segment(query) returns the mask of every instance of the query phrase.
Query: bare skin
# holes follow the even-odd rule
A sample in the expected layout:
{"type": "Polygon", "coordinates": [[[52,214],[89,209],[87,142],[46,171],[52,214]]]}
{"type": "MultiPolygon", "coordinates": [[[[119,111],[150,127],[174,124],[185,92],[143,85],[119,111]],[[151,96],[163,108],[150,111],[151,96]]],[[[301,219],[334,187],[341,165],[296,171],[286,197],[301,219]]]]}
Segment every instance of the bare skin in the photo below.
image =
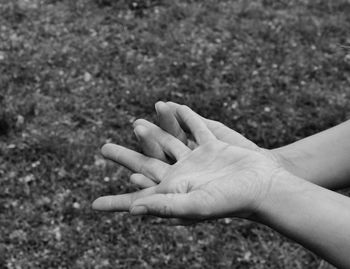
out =
{"type": "Polygon", "coordinates": [[[135,182],[142,182],[145,188],[137,192],[100,197],[92,203],[95,210],[108,211],[127,211],[134,215],[152,215],[165,218],[177,218],[198,221],[223,217],[243,217],[265,224],[296,241],[340,268],[350,268],[350,230],[348,229],[350,221],[350,199],[342,195],[319,186],[292,174],[286,170],[275,155],[266,150],[261,149],[248,140],[239,140],[242,136],[238,135],[240,146],[230,144],[218,139],[217,128],[213,132],[203,119],[187,107],[179,105],[176,109],[177,120],[181,127],[192,135],[194,144],[190,147],[175,137],[146,121],[141,124],[136,124],[135,131],[144,147],[151,143],[164,154],[163,161],[144,155],[114,144],[107,144],[102,149],[102,154],[107,158],[127,167],[136,173],[130,178],[135,182]]]}
{"type": "MultiPolygon", "coordinates": [[[[254,143],[235,131],[218,122],[201,117],[203,121],[217,139],[229,144],[253,150],[259,149],[277,161],[284,169],[297,176],[323,187],[331,189],[340,189],[350,186],[350,145],[349,141],[350,133],[350,121],[345,122],[335,127],[280,148],[269,150],[261,148],[254,143]]],[[[186,132],[188,130],[177,113],[177,110],[181,105],[171,102],[157,102],[156,109],[159,121],[159,127],[180,140],[191,148],[195,148],[196,144],[186,132]]],[[[156,130],[156,126],[142,119],[135,121],[134,126],[142,125],[146,127],[150,135],[139,140],[144,153],[148,156],[167,161],[166,155],[162,150],[157,143],[156,136],[152,135],[156,130]]],[[[152,184],[149,181],[148,185],[152,184]]]]}
{"type": "MultiPolygon", "coordinates": [[[[218,140],[214,136],[197,115],[184,106],[179,112],[186,120],[194,135],[198,144],[195,150],[192,150],[180,141],[158,128],[157,133],[159,145],[166,153],[176,159],[176,163],[171,165],[156,159],[150,158],[117,145],[107,144],[102,148],[102,152],[105,157],[123,165],[136,172],[131,178],[157,182],[157,184],[135,193],[99,198],[94,202],[93,207],[100,210],[111,211],[129,211],[133,214],[148,214],[191,219],[198,219],[216,218],[224,216],[248,216],[255,214],[261,200],[268,195],[269,189],[276,177],[281,173],[288,174],[285,170],[280,169],[278,163],[266,156],[262,152],[254,151],[230,145],[218,140]],[[144,202],[148,207],[143,206],[144,202]]],[[[147,129],[141,125],[135,128],[139,137],[148,137],[147,129]]]]}

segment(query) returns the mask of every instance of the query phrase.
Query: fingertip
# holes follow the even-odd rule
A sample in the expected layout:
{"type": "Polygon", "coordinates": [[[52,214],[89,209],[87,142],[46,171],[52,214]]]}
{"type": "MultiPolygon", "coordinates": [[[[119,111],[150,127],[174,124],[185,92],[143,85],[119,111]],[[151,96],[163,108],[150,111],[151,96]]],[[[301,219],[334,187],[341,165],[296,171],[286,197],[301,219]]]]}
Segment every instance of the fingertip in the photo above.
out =
{"type": "Polygon", "coordinates": [[[191,111],[191,110],[188,106],[184,105],[179,105],[175,107],[176,114],[179,116],[180,116],[180,118],[184,117],[184,115],[188,115],[191,111]]]}
{"type": "Polygon", "coordinates": [[[155,109],[158,113],[159,108],[165,104],[163,101],[159,101],[155,103],[155,109]]]}
{"type": "Polygon", "coordinates": [[[101,198],[102,197],[95,199],[92,203],[91,208],[94,210],[101,211],[102,209],[102,203],[103,205],[102,201],[103,202],[101,198]]]}
{"type": "Polygon", "coordinates": [[[104,144],[101,148],[101,150],[100,150],[102,155],[105,157],[106,157],[110,154],[111,150],[111,148],[115,145],[111,143],[106,143],[108,144],[104,144]]]}
{"type": "Polygon", "coordinates": [[[161,102],[157,102],[155,106],[155,108],[157,112],[158,115],[162,115],[160,114],[165,113],[168,111],[169,111],[169,109],[168,105],[164,102],[160,101],[161,102]]]}
{"type": "Polygon", "coordinates": [[[173,106],[180,106],[180,104],[170,101],[169,101],[165,103],[168,105],[173,106]]]}
{"type": "Polygon", "coordinates": [[[142,119],[138,119],[133,122],[133,126],[134,128],[139,125],[145,125],[145,121],[147,120],[142,119]]]}
{"type": "Polygon", "coordinates": [[[137,125],[134,129],[134,132],[135,134],[139,139],[146,136],[148,132],[148,130],[145,126],[141,125],[137,125]]]}
{"type": "Polygon", "coordinates": [[[146,207],[144,206],[135,206],[130,209],[130,214],[136,216],[140,215],[144,215],[147,214],[148,211],[146,207]]]}
{"type": "Polygon", "coordinates": [[[159,113],[159,108],[161,105],[162,101],[159,101],[155,103],[155,109],[157,113],[158,115],[159,113]]]}
{"type": "Polygon", "coordinates": [[[138,185],[139,182],[138,177],[137,175],[139,174],[132,174],[129,178],[130,182],[134,184],[138,185]]]}

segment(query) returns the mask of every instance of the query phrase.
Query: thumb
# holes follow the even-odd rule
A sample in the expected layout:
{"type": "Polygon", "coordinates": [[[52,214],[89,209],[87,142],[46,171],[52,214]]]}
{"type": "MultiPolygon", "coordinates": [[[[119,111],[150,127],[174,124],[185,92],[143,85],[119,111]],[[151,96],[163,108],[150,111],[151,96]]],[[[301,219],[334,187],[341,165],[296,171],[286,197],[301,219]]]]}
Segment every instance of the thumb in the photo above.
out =
{"type": "Polygon", "coordinates": [[[131,215],[145,215],[145,214],[168,218],[176,218],[199,219],[204,219],[207,215],[207,209],[203,207],[203,203],[200,198],[201,194],[194,192],[189,193],[180,193],[156,194],[152,195],[142,198],[138,199],[131,205],[130,210],[131,215]]]}

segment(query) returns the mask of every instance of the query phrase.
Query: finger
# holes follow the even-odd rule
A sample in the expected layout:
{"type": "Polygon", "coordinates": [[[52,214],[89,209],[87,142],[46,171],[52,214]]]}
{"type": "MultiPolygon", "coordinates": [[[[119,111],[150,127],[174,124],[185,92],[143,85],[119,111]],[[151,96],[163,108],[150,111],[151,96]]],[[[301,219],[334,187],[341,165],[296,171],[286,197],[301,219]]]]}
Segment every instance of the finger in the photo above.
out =
{"type": "Polygon", "coordinates": [[[181,141],[186,145],[187,145],[187,138],[186,134],[182,129],[176,118],[174,113],[172,110],[166,103],[162,102],[157,102],[155,105],[155,110],[156,108],[160,128],[161,128],[181,141]]]}
{"type": "MultiPolygon", "coordinates": [[[[159,144],[155,137],[151,135],[147,137],[141,137],[134,129],[134,132],[138,140],[144,154],[150,157],[152,157],[165,162],[169,162],[166,155],[162,148],[159,144]]],[[[134,128],[135,128],[139,125],[148,126],[147,121],[139,119],[134,122],[134,128]]]]}
{"type": "MultiPolygon", "coordinates": [[[[174,102],[169,101],[167,102],[166,103],[166,104],[171,112],[176,116],[174,117],[178,117],[177,113],[177,109],[184,105],[182,105],[174,102]]],[[[219,123],[219,122],[212,120],[210,120],[204,117],[193,111],[193,113],[194,113],[199,116],[202,120],[206,122],[207,121],[209,121],[219,123]]],[[[209,127],[213,126],[212,124],[211,126],[207,126],[209,127]]],[[[188,131],[188,129],[184,130],[187,131],[188,131]]]]}
{"type": "Polygon", "coordinates": [[[168,218],[183,218],[192,219],[201,218],[201,214],[205,215],[205,208],[203,208],[203,201],[194,198],[193,193],[183,193],[177,194],[170,193],[166,194],[156,194],[141,198],[135,201],[131,206],[130,213],[133,215],[145,215],[145,214],[168,218]]]}
{"type": "Polygon", "coordinates": [[[92,203],[92,207],[94,210],[103,211],[111,211],[120,212],[129,211],[131,205],[135,200],[155,194],[155,188],[157,187],[152,187],[143,190],[132,193],[121,194],[119,195],[106,196],[100,197],[97,199],[92,203]]]}
{"type": "Polygon", "coordinates": [[[158,184],[151,179],[141,174],[135,173],[130,176],[130,181],[134,184],[141,188],[147,188],[152,187],[158,184]]]}
{"type": "MultiPolygon", "coordinates": [[[[164,104],[166,104],[168,108],[175,117],[177,122],[179,123],[180,127],[185,133],[186,136],[186,132],[190,132],[190,130],[184,123],[182,118],[178,115],[178,111],[177,111],[182,105],[169,101],[164,104]]],[[[199,116],[198,113],[197,115],[199,116]]]]}
{"type": "MultiPolygon", "coordinates": [[[[243,147],[255,150],[258,146],[256,144],[249,140],[244,137],[244,136],[232,129],[219,122],[213,120],[207,119],[197,114],[205,123],[209,129],[214,135],[217,139],[229,144],[243,147]]],[[[176,109],[182,106],[178,104],[173,102],[168,102],[166,103],[173,114],[176,113],[176,109]]]]}
{"type": "Polygon", "coordinates": [[[145,125],[137,125],[134,130],[137,135],[143,143],[141,144],[152,143],[150,142],[146,142],[152,140],[157,142],[163,151],[169,156],[176,160],[180,159],[191,150],[179,140],[164,131],[157,126],[147,121],[143,120],[145,125]]]}
{"type": "Polygon", "coordinates": [[[137,152],[115,144],[106,144],[101,148],[102,155],[106,158],[122,165],[126,167],[135,172],[140,173],[148,177],[153,179],[157,182],[160,182],[163,176],[169,167],[169,165],[161,161],[151,158],[145,156],[137,152]]]}
{"type": "MultiPolygon", "coordinates": [[[[226,127],[224,131],[225,134],[228,134],[228,131],[233,131],[233,130],[221,123],[216,121],[205,118],[197,113],[193,111],[193,113],[194,113],[203,120],[209,129],[216,137],[217,138],[221,140],[222,137],[219,137],[215,134],[219,134],[223,133],[223,127],[226,127]]],[[[177,113],[177,109],[178,109],[183,105],[178,104],[174,102],[169,102],[165,103],[167,104],[170,111],[174,114],[177,119],[177,120],[182,121],[178,114],[177,113]]],[[[187,129],[186,127],[186,131],[190,131],[187,129]]],[[[221,141],[226,142],[228,141],[223,141],[223,140],[221,141]]]]}
{"type": "MultiPolygon", "coordinates": [[[[185,118],[178,112],[181,111],[182,107],[186,107],[188,109],[193,113],[190,114],[192,114],[198,118],[202,119],[203,122],[206,123],[206,118],[203,117],[192,110],[186,106],[181,105],[173,102],[167,102],[166,104],[173,115],[175,115],[175,117],[178,122],[182,128],[184,130],[187,132],[192,132],[190,126],[185,122],[185,118]]],[[[213,136],[215,137],[214,133],[216,129],[214,128],[208,128],[211,133],[212,131],[213,136]]],[[[193,142],[190,144],[197,146],[195,142],[193,144],[193,142]]],[[[205,124],[201,126],[205,126],[210,127],[205,124]]]]}
{"type": "Polygon", "coordinates": [[[188,107],[186,106],[181,106],[177,108],[177,113],[179,117],[187,128],[188,128],[198,144],[203,144],[211,140],[215,140],[215,137],[212,132],[211,132],[198,114],[197,114],[188,107]]]}
{"type": "Polygon", "coordinates": [[[204,121],[208,127],[213,133],[217,139],[221,141],[229,144],[238,146],[254,150],[259,147],[257,145],[239,133],[232,129],[219,122],[216,121],[203,118],[204,121]]]}
{"type": "Polygon", "coordinates": [[[188,141],[187,146],[192,150],[193,150],[198,147],[197,143],[191,139],[188,139],[188,141]]]}

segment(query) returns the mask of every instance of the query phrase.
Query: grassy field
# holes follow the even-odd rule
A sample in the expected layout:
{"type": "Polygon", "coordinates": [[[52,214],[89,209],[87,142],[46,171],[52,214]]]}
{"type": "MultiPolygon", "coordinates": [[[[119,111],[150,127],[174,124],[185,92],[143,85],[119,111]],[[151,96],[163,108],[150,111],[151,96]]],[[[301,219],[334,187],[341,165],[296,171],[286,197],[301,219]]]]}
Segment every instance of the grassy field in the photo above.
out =
{"type": "Polygon", "coordinates": [[[241,1],[99,0],[0,0],[0,268],[288,268],[329,268],[328,264],[296,244],[265,227],[248,221],[225,219],[189,227],[169,227],[162,220],[146,217],[132,217],[127,214],[104,214],[93,212],[90,207],[92,200],[101,195],[126,192],[135,189],[128,181],[129,172],[125,169],[106,162],[99,153],[99,147],[107,141],[137,148],[131,125],[136,118],[155,120],[154,103],[158,100],[171,100],[187,104],[202,115],[219,120],[242,133],[260,145],[269,148],[280,146],[334,125],[350,117],[350,2],[346,0],[241,1]]]}

